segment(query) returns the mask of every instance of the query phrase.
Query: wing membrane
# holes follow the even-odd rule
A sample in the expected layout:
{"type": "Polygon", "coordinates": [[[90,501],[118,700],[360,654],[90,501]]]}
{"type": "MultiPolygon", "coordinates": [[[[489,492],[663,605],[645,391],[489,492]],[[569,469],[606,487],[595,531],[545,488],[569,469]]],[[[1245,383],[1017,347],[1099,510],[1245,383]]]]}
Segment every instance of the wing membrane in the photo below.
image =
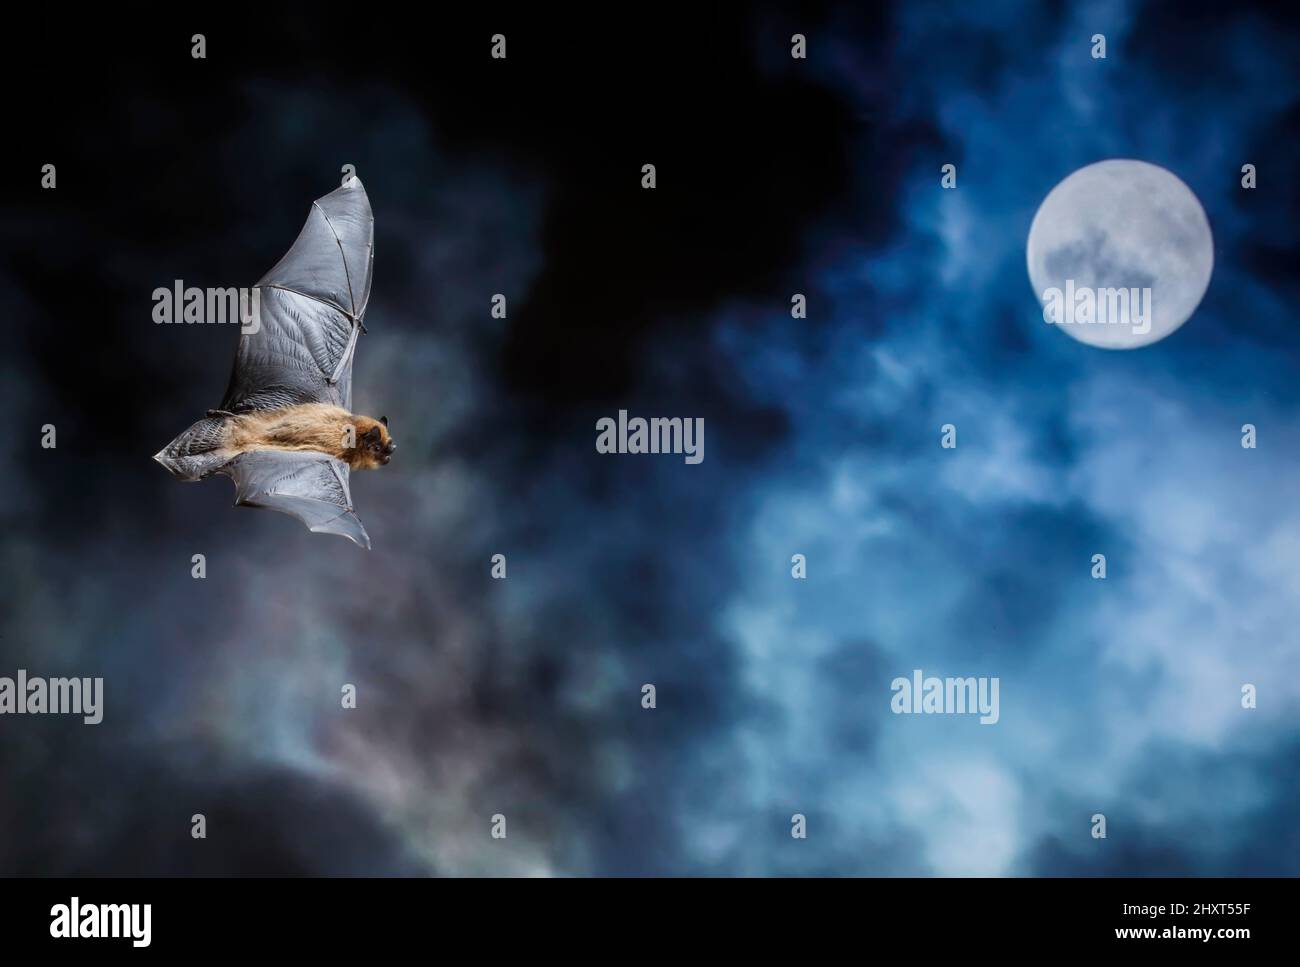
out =
{"type": "Polygon", "coordinates": [[[230,476],[236,485],[236,505],[268,508],[289,514],[302,521],[314,532],[340,534],[369,550],[371,540],[354,512],[349,485],[349,470],[346,464],[325,454],[306,451],[259,450],[242,453],[215,472],[230,476]]]}
{"type": "Polygon", "coordinates": [[[285,256],[259,281],[260,326],[256,332],[242,332],[230,381],[221,409],[236,412],[317,402],[351,408],[351,372],[356,343],[369,298],[373,263],[373,216],[363,184],[357,179],[314,202],[303,229],[285,256]]]}

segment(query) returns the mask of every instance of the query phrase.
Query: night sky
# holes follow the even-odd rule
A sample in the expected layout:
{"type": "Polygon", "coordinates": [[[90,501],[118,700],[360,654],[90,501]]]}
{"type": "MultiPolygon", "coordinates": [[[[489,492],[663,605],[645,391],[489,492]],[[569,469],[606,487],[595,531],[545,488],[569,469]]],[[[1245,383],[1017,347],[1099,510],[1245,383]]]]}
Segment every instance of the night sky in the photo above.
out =
{"type": "Polygon", "coordinates": [[[14,21],[9,34],[0,283],[7,348],[0,361],[6,473],[0,478],[0,675],[104,677],[104,722],[87,727],[78,716],[0,716],[0,873],[269,873],[399,875],[875,875],[1300,874],[1300,377],[1300,284],[1300,32],[1280,8],[1241,2],[907,4],[637,9],[636,14],[402,13],[404,7],[121,14],[71,23],[47,11],[14,21]],[[222,398],[235,348],[234,327],[153,324],[157,286],[252,286],[280,257],[348,163],[364,181],[375,215],[375,282],[354,368],[354,410],[388,418],[400,448],[389,467],[351,477],[372,552],[270,512],[235,509],[228,480],[177,483],[150,456],[222,398]],[[1045,325],[1025,270],[1025,238],[1039,202],[1066,175],[1102,158],[1138,158],[1170,169],[1198,195],[1214,232],[1214,276],[1199,310],[1168,340],[1129,353],[1092,349],[1045,325]],[[891,714],[891,680],[925,673],[1000,678],[1000,720],[891,714]],[[596,421],[618,413],[705,419],[705,459],[596,453],[596,421]],[[794,32],[807,35],[808,59],[790,58],[794,32]],[[945,423],[959,427],[957,450],[939,447],[945,423]],[[1258,708],[1241,708],[1242,684],[1258,686],[1258,708]],[[1107,59],[1090,57],[1092,34],[1107,35],[1107,59]],[[492,555],[507,555],[508,578],[491,579],[492,555]],[[791,318],[792,294],[807,295],[807,319],[791,318]],[[1257,165],[1258,187],[1240,187],[1242,164],[1257,165]],[[791,578],[791,555],[807,556],[807,579],[791,578]],[[357,685],[357,709],[340,707],[343,684],[357,685]],[[206,34],[207,59],[190,57],[194,32],[206,34]],[[957,189],[939,187],[946,163],[958,166],[957,189]],[[507,295],[508,318],[491,318],[494,293],[507,295]],[[657,165],[657,188],[641,189],[644,163],[657,165]],[[1257,426],[1258,447],[1241,447],[1242,424],[1257,426]]]}

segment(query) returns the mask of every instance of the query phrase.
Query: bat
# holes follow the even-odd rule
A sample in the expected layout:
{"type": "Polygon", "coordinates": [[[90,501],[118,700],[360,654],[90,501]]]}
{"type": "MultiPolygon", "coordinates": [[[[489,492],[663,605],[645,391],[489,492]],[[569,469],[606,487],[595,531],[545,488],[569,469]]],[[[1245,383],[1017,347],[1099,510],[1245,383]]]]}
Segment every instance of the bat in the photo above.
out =
{"type": "Polygon", "coordinates": [[[231,377],[223,401],[153,456],[178,479],[193,482],[219,473],[233,479],[237,505],[271,509],[294,515],[312,531],[342,535],[369,550],[370,538],[354,511],[349,482],[350,471],[387,466],[396,447],[384,416],[377,420],[350,412],[352,364],[370,293],[373,263],[373,214],[362,182],[356,177],[313,203],[306,222],[291,248],[254,288],[252,300],[260,324],[242,326],[231,377]]]}

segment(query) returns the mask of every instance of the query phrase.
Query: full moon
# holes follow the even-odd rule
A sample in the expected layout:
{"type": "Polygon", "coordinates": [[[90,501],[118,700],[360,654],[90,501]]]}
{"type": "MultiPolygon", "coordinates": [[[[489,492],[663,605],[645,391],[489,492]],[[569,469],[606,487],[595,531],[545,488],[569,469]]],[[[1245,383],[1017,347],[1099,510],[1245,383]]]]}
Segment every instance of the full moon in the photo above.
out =
{"type": "Polygon", "coordinates": [[[1116,159],[1090,164],[1070,174],[1047,195],[1033,219],[1027,242],[1028,273],[1036,295],[1045,307],[1054,303],[1066,316],[1056,316],[1057,327],[1083,343],[1109,349],[1131,349],[1153,344],[1177,330],[1194,312],[1208,287],[1213,265],[1213,241],[1207,216],[1196,196],[1178,177],[1162,167],[1136,160],[1116,159]],[[1103,316],[1108,302],[1111,318],[1122,305],[1119,323],[1103,316]]]}

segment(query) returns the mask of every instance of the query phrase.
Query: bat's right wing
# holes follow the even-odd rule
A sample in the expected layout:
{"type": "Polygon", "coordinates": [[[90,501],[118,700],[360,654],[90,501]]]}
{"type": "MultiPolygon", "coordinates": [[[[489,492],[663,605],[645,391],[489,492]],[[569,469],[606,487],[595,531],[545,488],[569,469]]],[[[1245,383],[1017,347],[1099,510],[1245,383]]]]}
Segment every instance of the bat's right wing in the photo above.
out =
{"type": "Polygon", "coordinates": [[[348,184],[315,201],[304,226],[292,248],[256,285],[259,325],[255,331],[242,331],[232,375],[220,409],[235,412],[278,408],[306,403],[325,403],[351,410],[351,375],[353,355],[370,294],[373,260],[373,214],[362,182],[354,176],[348,184]]]}
{"type": "Polygon", "coordinates": [[[370,549],[369,537],[353,510],[349,484],[349,468],[345,463],[326,454],[307,451],[256,450],[243,453],[214,471],[231,477],[236,487],[236,505],[268,508],[290,514],[305,523],[311,531],[339,534],[350,539],[363,548],[370,549]]]}

